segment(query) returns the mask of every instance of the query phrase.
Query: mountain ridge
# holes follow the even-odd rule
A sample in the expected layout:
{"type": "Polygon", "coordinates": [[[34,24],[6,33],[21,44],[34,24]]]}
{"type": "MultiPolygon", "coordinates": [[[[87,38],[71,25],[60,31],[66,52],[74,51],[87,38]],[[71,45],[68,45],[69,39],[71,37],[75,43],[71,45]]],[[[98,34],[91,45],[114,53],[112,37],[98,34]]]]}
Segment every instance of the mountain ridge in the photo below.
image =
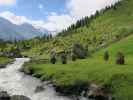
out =
{"type": "Polygon", "coordinates": [[[48,32],[49,31],[45,30],[43,32],[38,29],[34,28],[31,24],[25,23],[20,25],[16,25],[5,19],[1,17],[0,18],[0,39],[7,40],[20,40],[29,39],[39,36],[43,36],[44,34],[48,34],[48,32]]]}

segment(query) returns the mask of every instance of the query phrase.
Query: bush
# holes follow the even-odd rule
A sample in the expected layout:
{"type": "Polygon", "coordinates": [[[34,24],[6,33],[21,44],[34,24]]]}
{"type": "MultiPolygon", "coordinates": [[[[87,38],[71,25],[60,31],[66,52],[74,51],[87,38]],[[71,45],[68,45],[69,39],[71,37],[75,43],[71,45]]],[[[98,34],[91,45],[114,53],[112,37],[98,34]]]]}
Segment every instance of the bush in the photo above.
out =
{"type": "Polygon", "coordinates": [[[56,63],[56,57],[54,56],[52,56],[50,60],[51,63],[54,64],[56,63]]]}
{"type": "Polygon", "coordinates": [[[78,44],[74,44],[72,48],[73,53],[75,54],[77,58],[82,59],[86,58],[87,54],[87,52],[83,47],[82,45],[78,44]]]}
{"type": "Polygon", "coordinates": [[[122,52],[118,52],[117,55],[116,60],[116,64],[124,65],[125,63],[125,58],[123,53],[122,52]]]}
{"type": "Polygon", "coordinates": [[[67,57],[64,51],[62,54],[61,52],[61,60],[62,64],[66,64],[67,62],[67,57]]]}
{"type": "Polygon", "coordinates": [[[108,51],[105,51],[104,54],[104,60],[107,61],[109,60],[109,55],[108,51]]]}
{"type": "Polygon", "coordinates": [[[76,61],[77,58],[75,54],[73,52],[71,55],[72,61],[76,61]]]}
{"type": "Polygon", "coordinates": [[[53,65],[54,64],[56,63],[56,54],[53,50],[53,52],[51,52],[51,56],[50,61],[53,65]]]}

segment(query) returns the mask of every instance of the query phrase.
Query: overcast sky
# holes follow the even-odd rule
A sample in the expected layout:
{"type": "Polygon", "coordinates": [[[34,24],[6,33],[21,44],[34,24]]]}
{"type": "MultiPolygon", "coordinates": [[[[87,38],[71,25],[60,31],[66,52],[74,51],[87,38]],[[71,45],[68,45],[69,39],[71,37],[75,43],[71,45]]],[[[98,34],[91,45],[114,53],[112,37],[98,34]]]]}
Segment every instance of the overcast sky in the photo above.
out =
{"type": "Polygon", "coordinates": [[[60,31],[75,22],[79,19],[85,16],[90,16],[90,15],[95,13],[96,10],[99,10],[114,3],[118,1],[119,0],[0,0],[0,16],[5,18],[12,22],[13,23],[18,25],[22,24],[26,22],[31,24],[36,27],[41,27],[46,29],[50,31],[60,31]]]}

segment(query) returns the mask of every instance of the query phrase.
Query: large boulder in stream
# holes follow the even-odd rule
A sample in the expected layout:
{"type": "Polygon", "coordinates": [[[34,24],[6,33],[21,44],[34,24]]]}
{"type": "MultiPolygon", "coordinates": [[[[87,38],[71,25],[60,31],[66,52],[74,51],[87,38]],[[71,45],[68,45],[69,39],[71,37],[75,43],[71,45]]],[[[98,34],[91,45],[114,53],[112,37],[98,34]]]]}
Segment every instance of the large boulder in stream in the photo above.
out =
{"type": "Polygon", "coordinates": [[[1,91],[0,94],[0,100],[10,100],[10,96],[7,92],[3,91],[1,91]]]}
{"type": "Polygon", "coordinates": [[[0,94],[0,100],[31,100],[31,99],[25,96],[21,95],[15,95],[11,96],[5,91],[1,91],[0,94]]]}
{"type": "Polygon", "coordinates": [[[10,100],[31,100],[31,99],[25,96],[21,95],[13,95],[10,100]]]}
{"type": "Polygon", "coordinates": [[[44,91],[45,89],[43,85],[39,85],[41,86],[37,86],[34,92],[36,93],[44,91]]]}
{"type": "Polygon", "coordinates": [[[3,64],[0,64],[0,69],[3,68],[5,68],[7,66],[3,64]]]}

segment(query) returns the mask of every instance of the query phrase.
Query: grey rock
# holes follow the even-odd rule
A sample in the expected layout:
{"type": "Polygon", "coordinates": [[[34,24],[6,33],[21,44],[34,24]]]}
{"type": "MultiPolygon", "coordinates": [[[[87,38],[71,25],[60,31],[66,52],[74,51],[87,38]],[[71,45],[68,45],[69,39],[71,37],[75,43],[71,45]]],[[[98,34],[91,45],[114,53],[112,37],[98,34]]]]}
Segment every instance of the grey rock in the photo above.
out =
{"type": "Polygon", "coordinates": [[[25,96],[21,95],[13,95],[11,98],[11,100],[31,100],[31,99],[25,96]]]}
{"type": "Polygon", "coordinates": [[[10,97],[8,93],[4,91],[1,91],[0,94],[0,100],[10,100],[10,97]]]}
{"type": "Polygon", "coordinates": [[[42,85],[38,86],[37,86],[35,90],[35,93],[41,92],[45,90],[44,86],[42,85]]]}
{"type": "Polygon", "coordinates": [[[2,65],[1,63],[0,68],[5,68],[7,66],[3,64],[2,65]]]}

